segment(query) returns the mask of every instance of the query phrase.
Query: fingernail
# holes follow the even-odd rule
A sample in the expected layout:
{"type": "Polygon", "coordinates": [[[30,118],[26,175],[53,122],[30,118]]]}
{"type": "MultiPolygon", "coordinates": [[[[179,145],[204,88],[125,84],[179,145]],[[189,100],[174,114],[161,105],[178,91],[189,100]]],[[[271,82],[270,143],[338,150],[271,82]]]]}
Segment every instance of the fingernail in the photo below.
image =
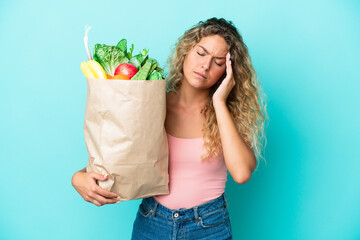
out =
{"type": "Polygon", "coordinates": [[[121,199],[120,195],[119,197],[118,195],[117,199],[121,199]]]}
{"type": "Polygon", "coordinates": [[[119,204],[120,201],[117,201],[116,204],[119,204]]]}
{"type": "Polygon", "coordinates": [[[103,178],[105,178],[109,175],[107,174],[103,176],[105,177],[103,178]]]}

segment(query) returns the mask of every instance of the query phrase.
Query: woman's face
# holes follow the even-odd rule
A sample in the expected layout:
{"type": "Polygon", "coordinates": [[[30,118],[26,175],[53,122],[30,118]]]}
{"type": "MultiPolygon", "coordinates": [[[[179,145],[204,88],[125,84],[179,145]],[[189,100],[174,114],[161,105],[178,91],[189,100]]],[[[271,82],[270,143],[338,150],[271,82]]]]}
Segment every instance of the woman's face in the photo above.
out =
{"type": "Polygon", "coordinates": [[[210,35],[202,38],[188,53],[185,58],[183,66],[184,74],[184,78],[183,80],[193,87],[199,89],[208,89],[216,83],[224,73],[226,69],[226,55],[228,52],[228,46],[224,38],[218,35],[210,35]]]}

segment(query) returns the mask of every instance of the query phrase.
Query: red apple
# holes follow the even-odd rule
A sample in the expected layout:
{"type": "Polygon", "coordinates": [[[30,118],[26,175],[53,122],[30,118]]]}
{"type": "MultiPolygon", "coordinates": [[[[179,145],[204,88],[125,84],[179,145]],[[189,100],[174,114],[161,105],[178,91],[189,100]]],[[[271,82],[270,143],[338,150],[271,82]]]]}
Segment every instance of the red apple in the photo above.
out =
{"type": "Polygon", "coordinates": [[[131,79],[137,72],[137,68],[132,64],[128,63],[122,63],[115,69],[114,76],[119,74],[123,74],[127,76],[131,79]]]}

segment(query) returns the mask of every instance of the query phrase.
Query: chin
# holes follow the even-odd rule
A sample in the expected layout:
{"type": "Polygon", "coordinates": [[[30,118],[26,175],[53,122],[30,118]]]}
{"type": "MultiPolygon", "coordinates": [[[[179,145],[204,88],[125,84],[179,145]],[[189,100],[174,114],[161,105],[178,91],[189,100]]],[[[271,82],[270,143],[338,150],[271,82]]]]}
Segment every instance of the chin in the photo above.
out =
{"type": "Polygon", "coordinates": [[[206,89],[208,88],[206,84],[207,83],[198,79],[193,79],[195,80],[191,80],[189,83],[189,85],[193,87],[193,88],[200,89],[206,89]]]}
{"type": "Polygon", "coordinates": [[[192,87],[196,89],[202,90],[207,89],[209,88],[208,83],[208,79],[200,79],[195,76],[192,76],[192,74],[188,74],[190,75],[189,77],[185,76],[185,78],[188,84],[192,87]]]}

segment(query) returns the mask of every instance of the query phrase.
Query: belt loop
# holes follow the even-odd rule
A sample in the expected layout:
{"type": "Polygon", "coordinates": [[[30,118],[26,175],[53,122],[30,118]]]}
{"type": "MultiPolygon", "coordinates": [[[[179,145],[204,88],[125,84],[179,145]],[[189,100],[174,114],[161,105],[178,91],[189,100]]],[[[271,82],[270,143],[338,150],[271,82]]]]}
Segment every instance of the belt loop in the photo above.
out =
{"type": "Polygon", "coordinates": [[[194,207],[193,209],[194,209],[195,218],[195,222],[197,222],[199,217],[198,214],[198,207],[194,207]]]}
{"type": "Polygon", "coordinates": [[[228,200],[226,195],[224,191],[225,206],[227,209],[228,204],[228,200]]]}
{"type": "Polygon", "coordinates": [[[151,211],[153,211],[152,216],[155,217],[157,207],[159,203],[156,201],[155,200],[155,205],[153,210],[151,211]]]}

